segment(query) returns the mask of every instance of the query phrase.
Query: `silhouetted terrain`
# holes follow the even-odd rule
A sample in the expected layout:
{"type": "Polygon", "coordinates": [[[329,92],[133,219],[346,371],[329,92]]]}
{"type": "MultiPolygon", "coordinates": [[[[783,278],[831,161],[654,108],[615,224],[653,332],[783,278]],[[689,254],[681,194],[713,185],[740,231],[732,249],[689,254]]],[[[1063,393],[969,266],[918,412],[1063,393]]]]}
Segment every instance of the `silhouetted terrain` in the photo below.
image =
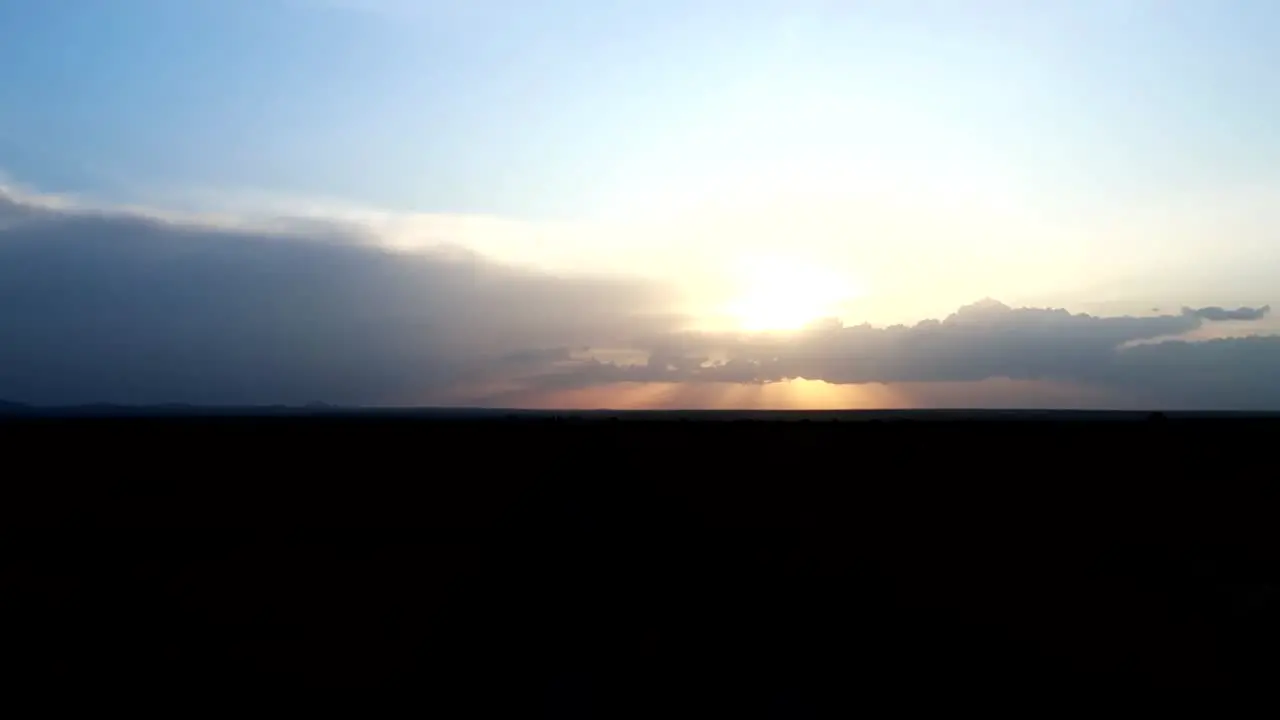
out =
{"type": "Polygon", "coordinates": [[[1265,687],[1276,674],[1278,569],[1274,560],[1275,473],[1269,450],[1280,424],[1267,419],[1110,416],[1048,416],[1039,421],[954,422],[945,415],[811,416],[798,422],[591,420],[591,416],[434,419],[315,411],[312,417],[22,418],[0,423],[5,468],[0,512],[8,537],[3,556],[3,644],[20,687],[235,693],[266,689],[401,688],[422,709],[464,703],[475,709],[565,717],[584,703],[595,716],[656,716],[676,711],[788,718],[829,711],[842,715],[888,698],[897,706],[1058,697],[1165,690],[1265,687]]]}

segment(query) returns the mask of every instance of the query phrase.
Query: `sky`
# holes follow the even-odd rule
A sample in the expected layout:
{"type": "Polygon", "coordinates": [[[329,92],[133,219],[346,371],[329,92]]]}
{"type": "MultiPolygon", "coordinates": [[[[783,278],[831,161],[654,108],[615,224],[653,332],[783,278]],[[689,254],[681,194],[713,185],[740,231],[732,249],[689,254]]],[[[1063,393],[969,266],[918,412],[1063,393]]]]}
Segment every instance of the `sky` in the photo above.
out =
{"type": "Polygon", "coordinates": [[[929,1],[783,0],[183,0],[0,0],[0,398],[31,403],[120,402],[422,404],[552,407],[1117,407],[1280,409],[1278,323],[1269,312],[1280,270],[1280,89],[1267,74],[1280,64],[1280,7],[1232,0],[929,1]]]}

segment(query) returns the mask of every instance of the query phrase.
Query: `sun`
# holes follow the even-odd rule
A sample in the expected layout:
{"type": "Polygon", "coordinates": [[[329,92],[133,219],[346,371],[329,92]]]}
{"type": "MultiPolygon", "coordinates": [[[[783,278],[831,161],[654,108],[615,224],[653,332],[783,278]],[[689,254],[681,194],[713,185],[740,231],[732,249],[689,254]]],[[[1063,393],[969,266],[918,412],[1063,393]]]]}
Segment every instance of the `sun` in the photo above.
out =
{"type": "Polygon", "coordinates": [[[816,320],[838,314],[840,303],[858,295],[857,286],[849,279],[816,263],[802,261],[797,258],[780,255],[743,259],[735,277],[738,294],[726,309],[741,329],[749,331],[778,331],[797,330],[816,320]]]}

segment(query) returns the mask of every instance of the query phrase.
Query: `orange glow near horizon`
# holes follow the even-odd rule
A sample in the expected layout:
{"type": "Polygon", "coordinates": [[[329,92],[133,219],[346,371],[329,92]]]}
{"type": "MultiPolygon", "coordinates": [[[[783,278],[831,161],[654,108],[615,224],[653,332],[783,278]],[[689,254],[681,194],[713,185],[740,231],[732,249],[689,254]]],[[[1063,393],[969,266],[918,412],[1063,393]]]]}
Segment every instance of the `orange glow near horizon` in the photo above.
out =
{"type": "Polygon", "coordinates": [[[509,396],[507,406],[533,409],[558,410],[855,410],[939,408],[1019,408],[1053,407],[1065,409],[1108,406],[1108,398],[1095,390],[1055,383],[994,378],[984,381],[886,384],[833,384],[818,380],[796,379],[766,384],[704,383],[619,383],[565,391],[538,392],[509,396]]]}
{"type": "Polygon", "coordinates": [[[795,379],[768,384],[708,383],[620,383],[559,392],[537,393],[514,399],[520,406],[538,409],[587,410],[594,409],[635,410],[678,409],[738,410],[869,409],[897,407],[906,407],[893,390],[886,385],[836,385],[814,380],[795,379]]]}

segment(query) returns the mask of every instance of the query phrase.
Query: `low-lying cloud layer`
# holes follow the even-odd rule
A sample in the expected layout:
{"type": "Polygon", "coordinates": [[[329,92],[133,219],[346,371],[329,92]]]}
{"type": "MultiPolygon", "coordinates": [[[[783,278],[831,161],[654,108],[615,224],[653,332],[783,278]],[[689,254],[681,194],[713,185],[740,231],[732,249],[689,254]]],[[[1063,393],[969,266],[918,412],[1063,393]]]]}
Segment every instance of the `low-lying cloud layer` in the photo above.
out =
{"type": "Polygon", "coordinates": [[[89,402],[250,404],[322,401],[346,404],[470,404],[521,391],[558,391],[625,383],[769,383],[797,377],[834,383],[974,383],[973,407],[984,405],[980,382],[997,378],[1050,383],[1157,407],[1280,409],[1280,338],[1267,336],[1195,342],[1168,340],[1213,323],[1258,321],[1270,307],[1228,309],[1208,307],[1149,317],[1099,317],[1052,309],[1010,308],[988,299],[963,308],[945,319],[885,328],[820,322],[801,332],[755,335],[684,332],[682,318],[672,314],[671,289],[646,280],[552,275],[512,268],[453,247],[407,254],[382,251],[356,226],[314,221],[258,227],[167,219],[140,212],[79,210],[0,192],[0,399],[52,404],[89,402]]]}

